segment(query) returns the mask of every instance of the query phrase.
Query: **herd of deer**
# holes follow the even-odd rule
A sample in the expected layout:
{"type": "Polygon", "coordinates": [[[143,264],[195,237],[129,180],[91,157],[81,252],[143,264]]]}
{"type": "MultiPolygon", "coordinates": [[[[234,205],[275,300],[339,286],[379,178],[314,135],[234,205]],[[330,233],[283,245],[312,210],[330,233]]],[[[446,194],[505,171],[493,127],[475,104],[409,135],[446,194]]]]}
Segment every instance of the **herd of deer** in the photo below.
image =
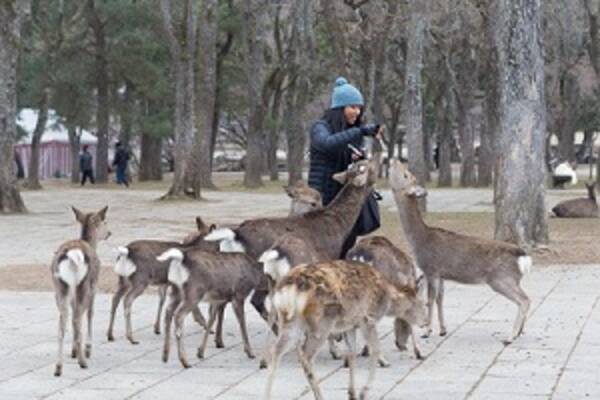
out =
{"type": "MultiPolygon", "coordinates": [[[[159,287],[159,301],[154,330],[159,335],[162,308],[168,292],[169,300],[164,319],[163,361],[168,361],[173,318],[179,360],[184,367],[189,368],[183,344],[183,321],[190,312],[205,332],[197,354],[202,359],[215,322],[215,347],[224,347],[222,332],[224,309],[230,302],[240,326],[245,352],[249,358],[255,358],[247,333],[244,309],[246,299],[252,294],[251,303],[268,324],[268,336],[273,342],[261,359],[261,368],[270,367],[265,398],[270,399],[274,376],[281,356],[295,348],[304,372],[316,399],[323,399],[312,365],[314,356],[327,340],[334,358],[340,358],[336,343],[343,338],[347,348],[345,360],[350,372],[349,397],[355,399],[354,359],[357,352],[356,331],[360,332],[366,343],[363,353],[370,356],[368,380],[359,397],[365,399],[373,381],[377,365],[389,365],[380,351],[377,324],[384,316],[394,317],[395,345],[403,351],[410,336],[416,358],[421,358],[414,327],[425,327],[425,337],[432,333],[433,305],[437,305],[440,336],[447,333],[443,312],[444,280],[450,280],[465,284],[486,284],[518,306],[518,314],[506,342],[510,343],[522,333],[531,301],[520,286],[521,277],[531,268],[531,259],[522,249],[507,243],[466,236],[426,225],[419,210],[418,199],[427,193],[400,161],[392,161],[390,182],[404,232],[410,246],[412,257],[382,236],[364,238],[340,260],[342,246],[376,180],[376,163],[364,160],[353,164],[333,178],[345,185],[333,202],[322,208],[319,194],[301,183],[286,190],[292,199],[292,210],[288,217],[252,219],[233,227],[207,226],[200,218],[196,219],[198,230],[181,241],[138,240],[118,249],[119,254],[114,268],[119,280],[112,302],[107,336],[109,341],[114,341],[113,330],[116,310],[123,297],[127,339],[135,345],[131,317],[133,301],[150,285],[159,287]],[[197,305],[200,301],[209,303],[208,322],[197,305]],[[427,285],[427,300],[423,300],[419,290],[427,285]],[[417,280],[416,265],[424,274],[417,280]]],[[[72,355],[84,369],[91,354],[95,287],[100,269],[96,248],[98,242],[109,237],[105,209],[87,214],[73,208],[77,220],[82,226],[81,239],[65,242],[55,253],[51,269],[60,316],[58,359],[54,375],[60,376],[63,368],[63,344],[70,303],[72,310],[73,341],[72,355]],[[82,337],[81,320],[87,312],[87,342],[82,337]]]]}

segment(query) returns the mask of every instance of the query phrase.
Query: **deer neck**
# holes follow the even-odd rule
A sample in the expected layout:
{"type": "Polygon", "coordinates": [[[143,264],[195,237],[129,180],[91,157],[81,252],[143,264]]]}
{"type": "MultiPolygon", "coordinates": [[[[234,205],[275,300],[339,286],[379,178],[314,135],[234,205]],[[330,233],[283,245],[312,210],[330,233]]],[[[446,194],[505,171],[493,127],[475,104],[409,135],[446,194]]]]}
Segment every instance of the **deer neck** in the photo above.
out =
{"type": "Polygon", "coordinates": [[[349,231],[354,225],[359,215],[367,194],[371,191],[372,185],[368,185],[357,187],[350,184],[346,184],[330,204],[326,208],[327,214],[334,214],[343,227],[349,231]]]}
{"type": "Polygon", "coordinates": [[[419,247],[419,243],[426,241],[427,232],[428,228],[424,222],[418,204],[416,197],[412,196],[408,196],[403,193],[397,193],[395,190],[393,194],[394,195],[405,236],[412,247],[415,253],[419,247]]]}
{"type": "Polygon", "coordinates": [[[94,231],[86,224],[85,223],[82,227],[80,239],[83,241],[87,242],[92,248],[96,249],[97,243],[97,238],[94,231]]]}

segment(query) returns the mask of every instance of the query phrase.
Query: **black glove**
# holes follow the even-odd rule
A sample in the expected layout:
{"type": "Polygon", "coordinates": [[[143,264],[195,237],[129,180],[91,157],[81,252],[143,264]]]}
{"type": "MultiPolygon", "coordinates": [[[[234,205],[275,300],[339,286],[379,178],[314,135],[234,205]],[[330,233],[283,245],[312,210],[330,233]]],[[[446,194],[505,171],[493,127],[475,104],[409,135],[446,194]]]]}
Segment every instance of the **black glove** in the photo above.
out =
{"type": "Polygon", "coordinates": [[[360,128],[362,134],[366,136],[374,136],[378,133],[380,126],[379,124],[371,123],[367,123],[369,124],[362,125],[360,128]]]}

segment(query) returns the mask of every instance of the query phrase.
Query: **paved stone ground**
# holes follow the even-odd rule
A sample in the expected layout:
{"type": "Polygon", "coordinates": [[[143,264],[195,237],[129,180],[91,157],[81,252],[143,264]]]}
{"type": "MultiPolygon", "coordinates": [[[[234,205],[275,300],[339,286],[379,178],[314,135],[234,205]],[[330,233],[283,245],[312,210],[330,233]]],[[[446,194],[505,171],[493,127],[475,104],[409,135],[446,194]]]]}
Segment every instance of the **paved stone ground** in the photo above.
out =
{"type": "MultiPolygon", "coordinates": [[[[446,315],[449,335],[420,341],[427,359],[419,362],[409,353],[395,350],[391,336],[392,320],[381,323],[382,348],[393,367],[378,370],[371,399],[600,399],[600,380],[597,373],[600,357],[600,266],[554,266],[535,269],[523,282],[533,302],[524,336],[506,348],[500,341],[509,333],[517,308],[485,287],[468,287],[449,284],[446,299],[446,315]]],[[[56,353],[57,312],[52,293],[0,292],[0,399],[162,399],[175,396],[179,399],[248,399],[262,397],[267,372],[259,370],[257,360],[248,360],[242,350],[237,325],[230,310],[226,316],[225,331],[226,349],[216,349],[211,341],[205,361],[194,358],[201,331],[191,320],[186,325],[186,346],[194,367],[185,371],[174,356],[166,365],[160,361],[161,338],[154,335],[151,328],[157,301],[152,295],[144,295],[135,303],[134,324],[140,344],[134,347],[124,340],[121,309],[117,318],[117,343],[108,343],[105,338],[110,297],[100,294],[96,301],[94,351],[87,370],[81,370],[73,360],[66,358],[63,378],[52,377],[56,353]]],[[[207,202],[166,204],[153,201],[162,193],[155,191],[134,191],[61,189],[54,192],[26,192],[25,197],[31,215],[2,217],[0,224],[0,265],[47,263],[56,246],[64,239],[78,235],[68,204],[74,204],[88,210],[110,204],[109,215],[113,238],[98,248],[102,259],[108,265],[114,258],[113,247],[137,238],[179,238],[192,229],[194,216],[201,215],[210,221],[235,222],[250,216],[281,215],[287,213],[288,201],[284,195],[217,192],[206,193],[207,202]]],[[[486,190],[445,190],[430,192],[429,209],[433,211],[491,211],[491,192],[486,190]]],[[[276,377],[274,399],[312,399],[294,353],[285,358],[276,377]]],[[[316,359],[316,371],[327,399],[346,399],[347,372],[324,351],[316,359]]],[[[260,354],[266,346],[265,325],[252,309],[247,307],[248,324],[255,353],[260,354]]],[[[357,381],[360,386],[366,379],[366,360],[359,360],[357,381]]],[[[550,192],[549,207],[565,195],[550,192]]],[[[384,207],[393,207],[392,197],[384,192],[384,207]]]]}
{"type": "MultiPolygon", "coordinates": [[[[392,321],[387,319],[381,324],[382,348],[393,366],[378,370],[371,399],[567,399],[600,398],[600,381],[597,372],[600,349],[600,292],[600,270],[589,265],[536,269],[523,282],[533,302],[525,335],[507,348],[501,342],[511,327],[516,310],[514,306],[485,287],[449,285],[446,298],[448,335],[420,341],[427,359],[418,362],[409,352],[400,353],[395,349],[391,335],[392,321]]],[[[134,346],[124,340],[122,315],[118,314],[117,341],[109,344],[105,339],[109,302],[107,294],[97,297],[93,356],[86,371],[81,369],[67,356],[63,378],[52,377],[56,351],[57,312],[51,293],[0,292],[0,398],[13,400],[30,399],[164,399],[173,396],[179,399],[249,399],[262,397],[267,372],[258,369],[257,360],[248,360],[242,350],[237,325],[229,308],[225,325],[226,349],[216,349],[211,340],[205,361],[194,358],[201,331],[192,321],[187,321],[185,342],[193,368],[184,371],[175,356],[165,365],[160,360],[161,338],[154,335],[151,327],[156,305],[154,296],[142,296],[135,305],[134,322],[140,345],[134,346]]],[[[274,399],[312,399],[294,352],[285,357],[276,377],[274,399]]],[[[316,369],[326,399],[346,399],[347,372],[323,350],[316,359],[316,369]]],[[[265,347],[265,326],[256,313],[248,307],[248,325],[255,352],[259,354],[265,347]]],[[[357,383],[362,384],[366,378],[366,359],[358,362],[357,383]]]]}

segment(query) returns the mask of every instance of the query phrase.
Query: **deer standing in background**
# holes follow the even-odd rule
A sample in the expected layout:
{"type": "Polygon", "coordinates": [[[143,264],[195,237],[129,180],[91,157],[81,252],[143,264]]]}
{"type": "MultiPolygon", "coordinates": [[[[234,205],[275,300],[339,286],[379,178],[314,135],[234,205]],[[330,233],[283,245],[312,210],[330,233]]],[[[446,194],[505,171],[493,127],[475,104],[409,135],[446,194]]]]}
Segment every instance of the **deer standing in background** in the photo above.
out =
{"type": "Polygon", "coordinates": [[[84,213],[72,206],[72,208],[77,220],[81,225],[81,235],[79,240],[71,240],[62,244],[55,253],[50,268],[57,306],[60,314],[58,336],[58,358],[55,369],[54,376],[61,376],[63,367],[63,354],[64,338],[69,311],[69,302],[72,309],[73,340],[71,356],[78,359],[78,363],[81,368],[87,368],[86,358],[91,357],[92,344],[94,301],[96,286],[99,276],[100,262],[96,252],[97,243],[108,238],[110,234],[105,221],[108,206],[95,213],[84,213]],[[87,312],[88,327],[87,332],[88,338],[85,348],[85,355],[82,349],[84,342],[81,325],[83,317],[87,312]]]}
{"type": "Polygon", "coordinates": [[[389,179],[405,235],[411,247],[419,268],[423,271],[428,286],[428,312],[426,337],[430,335],[433,309],[433,303],[436,302],[441,336],[446,334],[443,309],[444,280],[451,280],[465,284],[487,284],[496,292],[518,305],[518,313],[511,333],[505,341],[506,344],[512,342],[522,333],[531,301],[520,286],[521,277],[531,268],[532,261],[525,251],[515,245],[500,241],[472,237],[433,227],[427,226],[424,222],[416,200],[426,195],[425,189],[418,185],[415,178],[399,160],[393,160],[389,179]]]}

